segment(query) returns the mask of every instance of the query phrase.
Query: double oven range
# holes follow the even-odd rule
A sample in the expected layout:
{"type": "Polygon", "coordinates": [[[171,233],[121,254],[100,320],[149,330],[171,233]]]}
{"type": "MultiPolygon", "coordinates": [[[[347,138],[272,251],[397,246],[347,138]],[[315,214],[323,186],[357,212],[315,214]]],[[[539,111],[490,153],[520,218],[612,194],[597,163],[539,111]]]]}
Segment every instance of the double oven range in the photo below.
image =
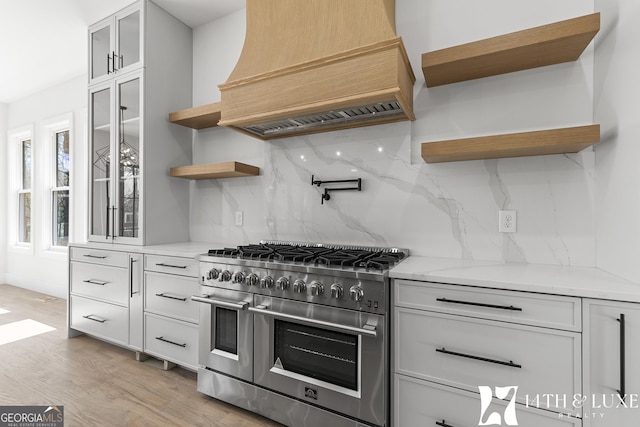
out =
{"type": "Polygon", "coordinates": [[[218,399],[263,415],[286,425],[300,427],[387,426],[389,414],[389,268],[408,256],[408,251],[394,248],[352,247],[334,245],[276,242],[263,242],[259,244],[214,250],[199,256],[201,295],[192,296],[192,300],[200,302],[200,326],[198,391],[218,399]]]}

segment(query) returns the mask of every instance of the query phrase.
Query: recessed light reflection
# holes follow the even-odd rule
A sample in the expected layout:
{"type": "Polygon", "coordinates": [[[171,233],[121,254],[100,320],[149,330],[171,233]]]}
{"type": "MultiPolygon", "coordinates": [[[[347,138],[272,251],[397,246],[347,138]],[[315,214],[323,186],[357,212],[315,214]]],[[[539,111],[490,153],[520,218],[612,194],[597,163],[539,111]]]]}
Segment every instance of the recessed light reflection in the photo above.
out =
{"type": "Polygon", "coordinates": [[[383,152],[383,147],[378,147],[378,152],[383,152]]]}
{"type": "Polygon", "coordinates": [[[337,156],[341,156],[341,152],[339,151],[337,151],[336,154],[337,156]]]}
{"type": "Polygon", "coordinates": [[[354,172],[358,172],[358,170],[356,169],[352,169],[349,171],[354,172]]]}

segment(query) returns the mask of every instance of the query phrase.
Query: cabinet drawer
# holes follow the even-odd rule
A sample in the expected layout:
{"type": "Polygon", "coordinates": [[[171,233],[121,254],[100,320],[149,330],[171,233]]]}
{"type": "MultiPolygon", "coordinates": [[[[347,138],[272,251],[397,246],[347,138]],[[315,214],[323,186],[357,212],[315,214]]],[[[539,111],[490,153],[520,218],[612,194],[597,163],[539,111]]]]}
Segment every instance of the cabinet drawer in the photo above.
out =
{"type": "Polygon", "coordinates": [[[144,351],[150,354],[178,364],[196,369],[198,364],[198,326],[192,324],[171,319],[147,313],[145,313],[145,342],[144,351]]]}
{"type": "Polygon", "coordinates": [[[395,304],[403,307],[458,314],[474,317],[498,320],[515,323],[576,331],[581,331],[581,302],[580,298],[556,296],[479,288],[404,280],[395,280],[395,304]]]}
{"type": "Polygon", "coordinates": [[[191,301],[191,296],[199,293],[199,284],[195,278],[184,277],[152,272],[145,272],[145,311],[148,311],[167,316],[196,323],[199,321],[199,303],[191,301]]]}
{"type": "Polygon", "coordinates": [[[525,395],[560,394],[571,396],[581,392],[581,339],[578,333],[498,322],[402,308],[397,308],[395,316],[395,350],[396,372],[477,392],[478,385],[495,386],[515,385],[520,387],[518,395],[522,403],[526,402],[525,395]]]}
{"type": "Polygon", "coordinates": [[[111,302],[125,306],[128,304],[129,292],[129,284],[128,269],[116,267],[77,262],[71,262],[70,270],[71,282],[70,293],[86,296],[111,302]]]}
{"type": "Polygon", "coordinates": [[[72,295],[70,298],[70,327],[77,330],[109,341],[126,345],[128,344],[128,332],[129,328],[128,319],[129,317],[127,308],[114,305],[109,303],[101,302],[72,295]]]}
{"type": "Polygon", "coordinates": [[[123,252],[95,249],[71,247],[70,250],[70,259],[73,261],[77,261],[93,263],[97,264],[114,266],[126,268],[128,267],[128,253],[123,252]]]}
{"type": "MultiPolygon", "coordinates": [[[[394,426],[403,427],[423,426],[428,427],[436,427],[440,425],[455,427],[463,427],[480,425],[481,415],[481,401],[479,393],[472,393],[396,374],[394,380],[394,426]]],[[[525,427],[565,427],[580,426],[581,420],[564,416],[560,418],[558,414],[517,404],[514,408],[518,424],[510,424],[525,427]]],[[[487,423],[490,415],[496,411],[502,419],[502,425],[507,425],[504,416],[508,401],[494,398],[482,418],[483,422],[487,423]]],[[[519,389],[515,395],[521,394],[519,389]]]]}
{"type": "Polygon", "coordinates": [[[154,255],[145,255],[145,271],[154,271],[192,277],[198,277],[198,261],[193,258],[188,258],[154,255]]]}

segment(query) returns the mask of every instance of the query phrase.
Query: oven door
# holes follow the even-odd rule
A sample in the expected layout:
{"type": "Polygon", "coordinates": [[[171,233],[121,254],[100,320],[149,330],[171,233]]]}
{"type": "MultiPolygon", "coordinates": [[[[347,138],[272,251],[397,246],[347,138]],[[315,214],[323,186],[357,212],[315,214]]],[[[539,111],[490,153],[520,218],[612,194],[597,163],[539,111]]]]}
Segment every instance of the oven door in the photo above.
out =
{"type": "Polygon", "coordinates": [[[254,313],[254,382],[262,386],[318,406],[378,425],[386,425],[388,373],[386,335],[386,328],[384,316],[283,299],[256,296],[255,306],[248,309],[254,313]]]}
{"type": "Polygon", "coordinates": [[[251,382],[253,378],[253,325],[252,314],[247,310],[252,303],[252,294],[248,293],[201,286],[202,295],[194,295],[191,299],[200,303],[199,364],[207,368],[251,382]]]}

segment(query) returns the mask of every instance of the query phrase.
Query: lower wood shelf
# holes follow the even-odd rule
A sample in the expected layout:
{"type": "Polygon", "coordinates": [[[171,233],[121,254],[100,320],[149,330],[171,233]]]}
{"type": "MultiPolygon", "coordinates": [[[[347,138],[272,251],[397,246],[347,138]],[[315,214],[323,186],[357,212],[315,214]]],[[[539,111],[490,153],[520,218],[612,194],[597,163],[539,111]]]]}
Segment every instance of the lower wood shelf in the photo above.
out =
{"type": "Polygon", "coordinates": [[[221,102],[191,108],[175,112],[169,113],[169,121],[173,123],[199,130],[217,126],[221,116],[221,102]]]}
{"type": "Polygon", "coordinates": [[[515,157],[570,153],[575,153],[600,141],[600,124],[584,126],[517,133],[422,143],[421,151],[423,159],[428,163],[515,157]]]}
{"type": "Polygon", "coordinates": [[[194,180],[211,179],[239,177],[254,176],[259,175],[260,171],[258,167],[238,162],[225,162],[209,164],[193,165],[183,166],[170,168],[170,176],[175,177],[194,180]]]}

